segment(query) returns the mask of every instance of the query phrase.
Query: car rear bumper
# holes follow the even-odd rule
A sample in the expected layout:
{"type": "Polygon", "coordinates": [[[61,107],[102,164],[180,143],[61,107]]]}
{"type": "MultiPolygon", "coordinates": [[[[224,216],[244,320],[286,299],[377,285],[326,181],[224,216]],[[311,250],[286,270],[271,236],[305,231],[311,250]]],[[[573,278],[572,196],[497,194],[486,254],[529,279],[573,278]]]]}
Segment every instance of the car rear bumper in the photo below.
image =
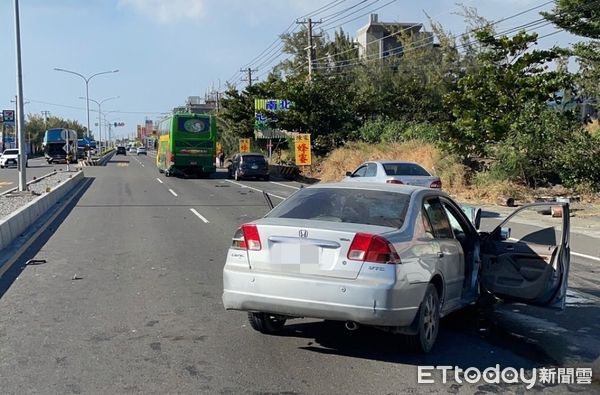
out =
{"type": "Polygon", "coordinates": [[[404,283],[394,284],[372,281],[315,277],[291,276],[274,273],[257,272],[245,267],[225,265],[223,276],[224,280],[223,305],[228,310],[257,311],[299,317],[305,317],[343,321],[353,321],[367,325],[390,326],[409,326],[413,321],[423,298],[427,283],[414,284],[404,283]]]}
{"type": "Polygon", "coordinates": [[[251,170],[245,169],[239,171],[239,175],[245,177],[264,177],[269,175],[269,171],[268,169],[264,170],[263,169],[255,170],[249,169],[251,170]]]}

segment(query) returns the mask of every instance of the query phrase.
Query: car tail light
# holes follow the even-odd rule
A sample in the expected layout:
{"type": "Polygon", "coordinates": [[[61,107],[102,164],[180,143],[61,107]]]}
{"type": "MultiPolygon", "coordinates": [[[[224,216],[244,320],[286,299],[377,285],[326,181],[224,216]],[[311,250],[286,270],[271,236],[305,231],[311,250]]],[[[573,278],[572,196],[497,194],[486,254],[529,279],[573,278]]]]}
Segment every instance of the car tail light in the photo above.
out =
{"type": "Polygon", "coordinates": [[[350,246],[347,256],[348,259],[378,263],[384,263],[397,264],[401,263],[398,255],[393,246],[384,238],[380,236],[363,233],[357,233],[354,238],[350,246]]]}
{"type": "Polygon", "coordinates": [[[442,189],[442,184],[441,180],[436,180],[431,183],[430,188],[442,189]]]}
{"type": "Polygon", "coordinates": [[[403,184],[403,182],[399,180],[393,179],[390,179],[386,180],[386,183],[393,184],[403,184]]]}
{"type": "Polygon", "coordinates": [[[240,227],[236,232],[232,240],[232,247],[238,249],[247,250],[260,251],[262,247],[259,233],[256,224],[245,224],[240,227]]]}

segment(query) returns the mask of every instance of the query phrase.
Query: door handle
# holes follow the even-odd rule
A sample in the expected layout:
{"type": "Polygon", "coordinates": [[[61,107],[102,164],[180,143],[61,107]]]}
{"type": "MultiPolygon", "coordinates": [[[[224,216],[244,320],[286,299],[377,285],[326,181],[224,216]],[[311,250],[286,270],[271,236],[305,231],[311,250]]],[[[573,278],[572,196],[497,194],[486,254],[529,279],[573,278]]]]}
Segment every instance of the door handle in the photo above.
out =
{"type": "Polygon", "coordinates": [[[444,257],[444,253],[442,252],[438,252],[437,255],[439,258],[443,258],[444,257]]]}
{"type": "Polygon", "coordinates": [[[510,246],[508,246],[507,248],[506,246],[506,251],[514,251],[514,247],[510,246]]]}

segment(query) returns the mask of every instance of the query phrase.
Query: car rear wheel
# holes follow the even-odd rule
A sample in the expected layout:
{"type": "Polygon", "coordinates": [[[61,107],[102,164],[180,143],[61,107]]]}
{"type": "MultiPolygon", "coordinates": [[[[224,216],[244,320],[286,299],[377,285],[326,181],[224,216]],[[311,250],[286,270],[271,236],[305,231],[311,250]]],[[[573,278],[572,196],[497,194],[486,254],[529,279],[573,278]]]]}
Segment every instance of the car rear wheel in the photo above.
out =
{"type": "Polygon", "coordinates": [[[254,312],[248,312],[248,319],[250,324],[253,329],[262,333],[267,334],[274,334],[281,331],[285,325],[286,319],[268,313],[254,312]]]}
{"type": "Polygon", "coordinates": [[[418,331],[416,335],[407,336],[408,345],[419,352],[426,353],[430,352],[434,345],[439,331],[440,315],[439,316],[440,309],[438,292],[433,284],[428,284],[425,295],[421,304],[418,314],[418,331]]]}

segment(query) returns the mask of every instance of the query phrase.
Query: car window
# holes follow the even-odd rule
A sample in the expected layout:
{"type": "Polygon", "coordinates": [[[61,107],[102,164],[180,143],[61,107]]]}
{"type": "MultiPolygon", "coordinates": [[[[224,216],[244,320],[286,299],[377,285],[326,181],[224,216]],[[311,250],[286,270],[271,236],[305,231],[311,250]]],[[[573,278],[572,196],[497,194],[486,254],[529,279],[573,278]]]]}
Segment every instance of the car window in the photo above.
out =
{"type": "Polygon", "coordinates": [[[433,233],[436,238],[454,238],[451,226],[446,215],[445,210],[440,202],[439,198],[431,198],[425,200],[423,206],[424,212],[425,212],[433,230],[433,233]]]}
{"type": "Polygon", "coordinates": [[[366,173],[367,169],[367,167],[366,165],[362,165],[364,166],[360,166],[353,174],[353,177],[364,177],[366,173]]]}
{"type": "Polygon", "coordinates": [[[416,164],[410,163],[387,163],[383,165],[387,176],[401,175],[408,176],[430,176],[430,174],[422,167],[416,164]]]}
{"type": "Polygon", "coordinates": [[[18,155],[18,150],[5,150],[4,153],[4,155],[18,155]]]}
{"type": "Polygon", "coordinates": [[[255,155],[246,155],[248,156],[243,156],[243,162],[245,163],[252,164],[250,163],[258,164],[262,164],[266,162],[265,158],[263,156],[255,155]]]}
{"type": "Polygon", "coordinates": [[[461,239],[465,237],[469,233],[469,229],[467,225],[465,225],[463,221],[460,217],[456,212],[454,207],[450,205],[446,202],[443,202],[443,206],[454,234],[457,239],[461,239]]]}
{"type": "Polygon", "coordinates": [[[368,164],[367,165],[367,169],[365,173],[365,177],[375,177],[377,172],[377,165],[374,163],[370,163],[368,164]]]}
{"type": "Polygon", "coordinates": [[[299,191],[278,205],[266,217],[304,219],[337,222],[344,222],[400,228],[403,224],[410,199],[409,195],[397,192],[343,188],[306,188],[299,191]]]}

